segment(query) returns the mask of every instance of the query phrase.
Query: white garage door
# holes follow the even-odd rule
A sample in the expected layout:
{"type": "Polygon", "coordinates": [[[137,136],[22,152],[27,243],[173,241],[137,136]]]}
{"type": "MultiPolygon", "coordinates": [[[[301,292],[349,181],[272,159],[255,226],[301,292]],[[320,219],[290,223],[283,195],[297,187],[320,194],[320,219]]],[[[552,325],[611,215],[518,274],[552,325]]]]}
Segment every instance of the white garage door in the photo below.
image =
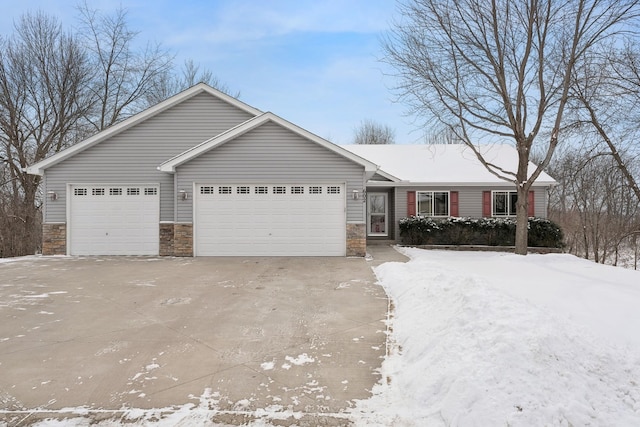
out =
{"type": "Polygon", "coordinates": [[[344,185],[326,184],[251,184],[236,185],[198,185],[196,189],[195,212],[195,254],[199,256],[344,256],[346,252],[346,235],[345,192],[344,185]]]}
{"type": "Polygon", "coordinates": [[[75,255],[159,255],[159,190],[157,186],[124,185],[118,186],[73,185],[70,192],[70,254],[75,255]]]}

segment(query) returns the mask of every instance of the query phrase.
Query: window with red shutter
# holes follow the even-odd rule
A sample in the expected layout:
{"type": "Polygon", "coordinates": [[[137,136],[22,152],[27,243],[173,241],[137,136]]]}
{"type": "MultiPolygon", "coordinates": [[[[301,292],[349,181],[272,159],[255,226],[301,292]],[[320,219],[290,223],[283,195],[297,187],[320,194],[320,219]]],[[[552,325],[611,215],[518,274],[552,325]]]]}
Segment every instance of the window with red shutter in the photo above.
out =
{"type": "Polygon", "coordinates": [[[414,191],[408,191],[407,194],[407,216],[415,216],[416,214],[416,192],[414,191]]]}
{"type": "Polygon", "coordinates": [[[491,217],[492,215],[492,200],[491,191],[483,191],[482,198],[482,213],[483,217],[491,217]]]}
{"type": "Polygon", "coordinates": [[[534,217],[535,215],[535,196],[534,191],[529,191],[528,196],[528,216],[530,217],[534,217]]]}
{"type": "Polygon", "coordinates": [[[459,202],[458,204],[459,195],[457,191],[450,191],[450,216],[457,217],[459,216],[459,202]]]}

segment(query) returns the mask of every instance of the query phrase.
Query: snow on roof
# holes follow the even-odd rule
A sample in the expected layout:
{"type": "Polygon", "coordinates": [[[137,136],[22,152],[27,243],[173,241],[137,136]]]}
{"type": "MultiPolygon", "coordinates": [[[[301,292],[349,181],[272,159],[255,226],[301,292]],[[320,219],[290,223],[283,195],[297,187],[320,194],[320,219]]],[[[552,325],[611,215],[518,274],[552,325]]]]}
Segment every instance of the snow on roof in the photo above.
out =
{"type": "MultiPolygon", "coordinates": [[[[414,183],[457,184],[469,184],[473,185],[507,183],[486,170],[469,147],[463,144],[414,145],[394,144],[392,145],[343,145],[344,148],[378,165],[381,170],[402,180],[414,183]]],[[[515,172],[517,167],[517,152],[514,147],[504,144],[477,146],[487,161],[507,170],[515,172]]],[[[536,181],[537,185],[552,185],[557,182],[543,171],[536,181]]],[[[530,162],[529,173],[533,172],[535,165],[530,162]]]]}

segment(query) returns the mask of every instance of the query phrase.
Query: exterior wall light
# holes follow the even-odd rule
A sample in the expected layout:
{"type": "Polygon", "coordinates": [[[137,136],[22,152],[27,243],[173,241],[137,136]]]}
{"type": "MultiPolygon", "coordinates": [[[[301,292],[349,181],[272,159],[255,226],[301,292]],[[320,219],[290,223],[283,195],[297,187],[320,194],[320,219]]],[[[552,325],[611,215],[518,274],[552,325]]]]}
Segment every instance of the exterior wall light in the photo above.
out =
{"type": "Polygon", "coordinates": [[[58,199],[58,196],[56,192],[54,191],[47,191],[47,195],[51,201],[54,201],[58,199]]]}
{"type": "Polygon", "coordinates": [[[360,191],[355,189],[352,192],[352,196],[354,200],[358,200],[360,191]]]}
{"type": "Polygon", "coordinates": [[[186,190],[179,190],[179,196],[180,200],[187,200],[188,198],[188,194],[186,190]]]}

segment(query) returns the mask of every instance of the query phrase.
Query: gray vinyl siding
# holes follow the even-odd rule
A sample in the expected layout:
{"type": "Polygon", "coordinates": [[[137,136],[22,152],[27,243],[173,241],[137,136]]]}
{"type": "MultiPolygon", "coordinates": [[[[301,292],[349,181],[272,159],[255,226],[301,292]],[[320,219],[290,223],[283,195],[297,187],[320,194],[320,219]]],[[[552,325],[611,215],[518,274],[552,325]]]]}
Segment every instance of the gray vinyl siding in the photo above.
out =
{"type": "MultiPolygon", "coordinates": [[[[350,196],[354,190],[362,191],[364,187],[364,167],[349,160],[274,123],[270,122],[205,153],[177,168],[178,189],[184,189],[192,194],[194,184],[233,183],[335,183],[339,184],[346,183],[347,222],[364,222],[365,208],[363,200],[354,200],[350,196]]],[[[188,200],[178,202],[178,222],[191,222],[193,217],[193,196],[188,200]]]]}
{"type": "MultiPolygon", "coordinates": [[[[513,191],[513,187],[506,186],[498,187],[464,187],[407,187],[397,188],[395,192],[395,236],[399,237],[399,229],[398,220],[407,216],[407,191],[458,191],[459,201],[459,216],[463,217],[482,218],[482,197],[483,191],[513,191]]],[[[545,187],[533,187],[532,189],[535,193],[535,217],[547,218],[547,191],[545,187]]]]}
{"type": "Polygon", "coordinates": [[[160,221],[174,221],[174,175],[158,171],[157,167],[163,162],[188,149],[232,127],[249,119],[253,116],[206,93],[201,93],[164,111],[46,170],[46,184],[45,191],[55,191],[59,197],[57,201],[46,201],[44,222],[66,222],[66,184],[160,184],[160,221]]]}

